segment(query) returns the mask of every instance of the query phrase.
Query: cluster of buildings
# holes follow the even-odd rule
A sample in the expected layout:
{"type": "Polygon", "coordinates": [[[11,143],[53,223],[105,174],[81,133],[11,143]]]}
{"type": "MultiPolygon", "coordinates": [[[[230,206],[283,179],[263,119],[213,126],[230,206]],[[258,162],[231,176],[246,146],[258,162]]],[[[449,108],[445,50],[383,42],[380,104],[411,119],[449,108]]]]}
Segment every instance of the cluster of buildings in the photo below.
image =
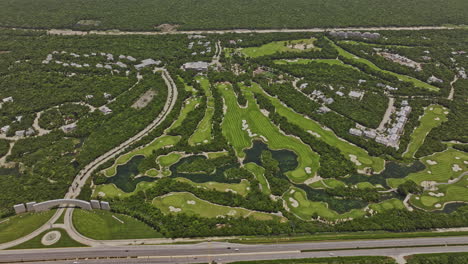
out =
{"type": "Polygon", "coordinates": [[[443,80],[438,78],[433,75],[432,76],[428,78],[427,82],[430,83],[443,83],[443,80]]]}
{"type": "Polygon", "coordinates": [[[360,33],[362,32],[344,31],[333,31],[329,33],[331,35],[330,36],[342,38],[361,38],[372,39],[376,39],[380,38],[381,35],[378,33],[372,33],[368,32],[360,33]]]}
{"type": "Polygon", "coordinates": [[[201,61],[197,61],[199,62],[188,62],[183,64],[181,68],[184,70],[192,70],[204,72],[208,71],[209,65],[210,67],[210,63],[201,61]]]}
{"type": "Polygon", "coordinates": [[[377,87],[386,89],[390,91],[394,91],[398,90],[398,88],[390,86],[391,85],[386,85],[382,83],[377,83],[377,87]]]}
{"type": "Polygon", "coordinates": [[[325,96],[323,92],[319,90],[315,90],[308,96],[313,100],[318,101],[322,101],[323,103],[328,105],[333,103],[334,101],[334,99],[333,98],[329,98],[325,96]]]}
{"type": "Polygon", "coordinates": [[[415,69],[416,71],[420,71],[423,69],[422,68],[421,64],[410,59],[401,55],[397,54],[390,53],[386,52],[380,52],[376,53],[383,57],[401,65],[402,65],[415,69]]]}
{"type": "MultiPolygon", "coordinates": [[[[196,42],[190,42],[188,45],[188,49],[192,50],[195,44],[196,44],[201,46],[207,50],[200,51],[200,54],[203,55],[207,54],[212,52],[211,43],[210,41],[206,41],[206,42],[199,40],[196,42]]],[[[197,52],[192,52],[191,55],[194,56],[198,54],[197,52]]]]}
{"type": "MultiPolygon", "coordinates": [[[[104,63],[98,63],[94,66],[97,68],[102,68],[110,70],[117,73],[120,73],[120,71],[113,68],[128,69],[129,67],[127,64],[121,61],[114,62],[114,54],[108,53],[100,52],[102,53],[96,53],[84,54],[83,57],[104,56],[108,62],[104,63]]],[[[83,63],[83,64],[71,62],[71,63],[54,60],[53,57],[54,54],[60,54],[64,55],[67,54],[73,57],[78,58],[82,56],[73,52],[69,53],[65,51],[57,52],[59,51],[53,51],[52,53],[47,55],[46,59],[41,62],[44,64],[48,64],[53,61],[57,64],[67,67],[72,67],[79,68],[88,67],[92,66],[88,63],[83,63]]],[[[149,66],[154,65],[158,66],[163,62],[149,58],[143,60],[138,64],[134,66],[136,70],[140,70],[145,67],[149,66]]],[[[125,60],[131,63],[138,61],[134,57],[127,55],[118,55],[119,60],[125,60]]],[[[128,76],[129,71],[125,72],[128,76]]]]}
{"type": "Polygon", "coordinates": [[[408,104],[407,100],[402,100],[402,106],[399,111],[396,111],[396,120],[388,127],[383,131],[378,131],[374,129],[369,129],[363,126],[358,124],[355,128],[351,128],[349,131],[350,134],[361,137],[362,136],[374,140],[378,143],[395,148],[399,148],[399,140],[403,131],[409,115],[411,111],[411,108],[408,104]]]}

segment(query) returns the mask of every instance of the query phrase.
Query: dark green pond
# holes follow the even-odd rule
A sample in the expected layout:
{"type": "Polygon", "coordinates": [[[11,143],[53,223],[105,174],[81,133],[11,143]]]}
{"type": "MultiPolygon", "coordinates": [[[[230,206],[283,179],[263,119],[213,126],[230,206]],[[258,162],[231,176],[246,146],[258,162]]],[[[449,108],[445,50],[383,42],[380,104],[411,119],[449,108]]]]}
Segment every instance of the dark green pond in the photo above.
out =
{"type": "Polygon", "coordinates": [[[198,183],[202,183],[212,181],[224,183],[239,183],[241,180],[230,180],[226,179],[224,175],[224,171],[230,168],[238,168],[239,164],[235,163],[233,164],[229,164],[220,167],[216,169],[214,173],[209,174],[203,173],[184,173],[178,172],[178,167],[185,163],[189,163],[197,159],[206,159],[206,157],[201,155],[196,155],[183,158],[179,161],[170,167],[170,171],[172,172],[171,177],[175,178],[180,177],[186,178],[194,182],[198,183]]]}
{"type": "Polygon", "coordinates": [[[127,193],[132,192],[136,189],[137,184],[144,181],[149,182],[155,181],[156,178],[145,176],[134,178],[139,174],[138,170],[138,166],[145,157],[143,156],[136,156],[131,159],[125,164],[117,166],[117,170],[115,175],[107,179],[106,184],[111,184],[111,183],[115,184],[118,188],[127,193]]]}
{"type": "Polygon", "coordinates": [[[390,188],[387,184],[386,179],[391,178],[403,178],[407,176],[411,173],[419,172],[425,169],[425,165],[419,161],[415,161],[412,165],[408,166],[394,162],[387,163],[385,169],[379,174],[374,175],[370,176],[359,174],[355,174],[349,177],[340,179],[340,180],[349,185],[354,184],[352,185],[362,182],[369,182],[372,184],[380,184],[386,188],[390,188]]]}
{"type": "Polygon", "coordinates": [[[244,164],[251,162],[253,162],[262,167],[261,158],[261,153],[265,150],[269,150],[272,154],[273,158],[277,160],[280,168],[283,173],[289,171],[293,170],[298,167],[297,155],[293,151],[287,150],[272,150],[268,148],[268,145],[261,141],[257,141],[259,140],[253,142],[252,148],[245,150],[246,156],[245,161],[244,159],[244,164]]]}

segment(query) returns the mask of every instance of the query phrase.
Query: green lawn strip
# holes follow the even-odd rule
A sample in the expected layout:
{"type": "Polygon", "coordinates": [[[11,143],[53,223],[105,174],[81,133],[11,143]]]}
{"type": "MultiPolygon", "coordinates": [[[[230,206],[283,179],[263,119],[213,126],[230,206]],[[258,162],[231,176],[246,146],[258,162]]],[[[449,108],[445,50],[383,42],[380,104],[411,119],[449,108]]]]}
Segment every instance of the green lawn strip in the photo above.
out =
{"type": "Polygon", "coordinates": [[[76,229],[80,234],[93,239],[102,240],[125,239],[156,238],[162,237],[162,235],[144,223],[132,217],[125,215],[102,210],[96,210],[90,211],[78,209],[73,211],[73,223],[76,229]]]}
{"type": "Polygon", "coordinates": [[[397,209],[404,209],[405,207],[402,201],[398,199],[394,198],[392,199],[386,200],[382,202],[373,204],[370,204],[369,207],[371,209],[375,212],[379,212],[380,213],[388,210],[397,209]]]}
{"type": "Polygon", "coordinates": [[[348,66],[341,61],[337,59],[304,59],[298,58],[300,59],[286,60],[275,60],[274,63],[277,64],[281,65],[288,64],[307,64],[312,62],[319,63],[326,63],[332,65],[348,66]]]}
{"type": "Polygon", "coordinates": [[[174,164],[179,161],[182,156],[180,153],[176,153],[174,152],[166,155],[160,156],[157,159],[157,163],[161,165],[163,167],[168,167],[174,164]]]}
{"type": "Polygon", "coordinates": [[[259,182],[261,186],[262,192],[268,195],[271,194],[271,190],[270,190],[268,182],[264,174],[265,169],[262,167],[252,162],[245,164],[245,168],[254,174],[256,178],[259,182]]]}
{"type": "Polygon", "coordinates": [[[211,93],[209,80],[202,78],[197,78],[197,81],[200,81],[201,86],[203,89],[207,97],[207,106],[204,118],[202,120],[193,134],[188,141],[190,145],[202,144],[208,143],[211,139],[212,122],[212,118],[214,113],[214,99],[211,93]]]}
{"type": "Polygon", "coordinates": [[[427,89],[431,91],[439,91],[439,88],[422,81],[412,77],[405,75],[395,73],[390,71],[384,70],[378,67],[373,63],[367,59],[361,58],[349,52],[338,46],[334,43],[332,41],[332,44],[337,50],[341,56],[352,59],[358,62],[363,63],[375,69],[391,75],[395,76],[401,80],[404,81],[411,82],[417,87],[423,88],[427,89]]]}
{"type": "Polygon", "coordinates": [[[243,237],[239,239],[235,239],[229,240],[229,242],[236,243],[252,244],[263,243],[276,243],[295,242],[318,241],[334,241],[357,240],[380,239],[403,238],[432,237],[441,237],[464,236],[468,235],[468,232],[437,232],[429,231],[407,232],[395,233],[397,232],[373,231],[367,231],[363,232],[351,232],[329,233],[317,233],[312,235],[284,236],[275,236],[263,237],[259,236],[253,237],[243,237]]]}
{"type": "Polygon", "coordinates": [[[278,52],[293,51],[293,52],[308,51],[316,49],[313,45],[316,39],[313,38],[309,39],[303,39],[290,41],[293,45],[302,43],[308,45],[308,48],[304,50],[303,49],[299,49],[288,47],[288,41],[277,41],[265,44],[259,47],[250,47],[241,49],[241,52],[250,57],[258,57],[267,55],[271,55],[278,52]],[[313,46],[309,48],[310,44],[313,46]]]}
{"type": "Polygon", "coordinates": [[[44,211],[46,212],[34,213],[26,213],[18,215],[13,216],[8,218],[0,219],[0,243],[3,243],[15,240],[29,234],[43,225],[55,214],[55,210],[44,211]]]}
{"type": "Polygon", "coordinates": [[[330,178],[328,179],[324,179],[322,180],[324,185],[330,188],[332,188],[345,187],[346,185],[345,183],[336,179],[330,178]]]}
{"type": "Polygon", "coordinates": [[[214,159],[220,157],[227,156],[229,153],[226,151],[221,151],[217,152],[210,152],[206,153],[208,157],[208,159],[214,159]]]}
{"type": "Polygon", "coordinates": [[[43,249],[48,248],[54,248],[75,247],[87,247],[87,245],[84,245],[74,240],[69,236],[65,230],[61,229],[50,229],[28,241],[8,249],[34,249],[39,248],[43,249]],[[59,231],[61,235],[60,240],[57,242],[51,245],[45,246],[47,245],[43,245],[41,241],[43,236],[52,231],[59,231]]]}
{"type": "Polygon", "coordinates": [[[437,185],[438,189],[433,191],[426,191],[421,195],[416,196],[412,196],[410,200],[411,204],[423,209],[430,210],[439,210],[443,208],[447,203],[460,202],[468,202],[468,192],[467,188],[468,184],[468,175],[466,175],[457,182],[452,184],[437,185]]]}
{"type": "Polygon", "coordinates": [[[180,136],[173,136],[165,135],[156,139],[148,145],[142,148],[134,150],[121,156],[115,161],[114,165],[105,170],[104,172],[106,176],[110,177],[116,174],[117,166],[124,164],[128,161],[135,156],[140,155],[147,157],[152,154],[153,151],[167,146],[174,145],[180,140],[180,136]]]}
{"type": "MultiPolygon", "coordinates": [[[[98,185],[96,186],[92,196],[94,197],[98,197],[99,196],[105,198],[117,198],[115,197],[125,198],[133,195],[139,192],[139,191],[143,191],[150,188],[154,185],[154,182],[149,182],[143,181],[138,183],[134,191],[129,193],[127,193],[123,191],[119,188],[114,185],[116,184],[106,184],[98,185]]],[[[159,170],[156,175],[155,176],[159,175],[159,170]]]]}
{"type": "Polygon", "coordinates": [[[239,107],[235,94],[230,86],[222,85],[218,86],[227,106],[227,110],[222,125],[223,133],[234,148],[238,156],[245,157],[244,149],[251,146],[252,139],[259,139],[264,141],[270,148],[275,150],[282,149],[288,149],[294,151],[298,156],[298,166],[295,170],[285,173],[293,182],[303,182],[313,175],[317,171],[319,164],[319,157],[309,146],[304,144],[296,138],[282,134],[278,128],[261,112],[251,92],[244,89],[243,91],[245,96],[248,101],[248,107],[244,108],[239,107]],[[243,124],[242,120],[246,120],[247,129],[243,129],[243,124]],[[305,168],[307,167],[311,168],[311,174],[306,173],[305,168]],[[249,138],[248,129],[250,130],[252,134],[249,138]]]}
{"type": "Polygon", "coordinates": [[[241,183],[235,184],[213,182],[197,183],[185,178],[176,178],[178,181],[187,183],[195,187],[199,188],[210,189],[214,189],[221,192],[234,191],[234,192],[244,196],[249,192],[250,186],[249,182],[246,180],[242,180],[241,183]]]}
{"type": "Polygon", "coordinates": [[[305,220],[310,220],[314,216],[320,216],[321,219],[325,219],[331,221],[340,219],[355,218],[363,217],[366,213],[362,210],[354,209],[342,214],[338,214],[338,213],[328,208],[327,204],[323,202],[315,202],[308,200],[305,192],[301,189],[295,187],[291,187],[283,196],[283,198],[286,202],[291,212],[295,214],[301,218],[305,220]]]}
{"type": "Polygon", "coordinates": [[[280,259],[276,260],[269,260],[247,261],[242,261],[230,262],[233,264],[282,264],[286,263],[295,264],[396,264],[396,260],[390,257],[380,256],[358,256],[356,257],[337,257],[315,258],[291,259],[284,260],[280,259]]]}
{"type": "Polygon", "coordinates": [[[190,112],[193,111],[200,102],[200,98],[198,97],[191,97],[185,101],[185,103],[177,119],[171,126],[168,130],[169,131],[176,128],[180,126],[190,112]]]}
{"type": "Polygon", "coordinates": [[[235,217],[252,217],[258,220],[266,220],[281,219],[278,216],[271,214],[249,210],[242,208],[236,208],[214,204],[201,199],[190,193],[184,192],[179,192],[175,193],[172,193],[159,197],[154,198],[153,205],[160,209],[165,214],[171,214],[184,213],[190,215],[197,215],[203,217],[210,218],[230,216],[235,217]]]}
{"type": "Polygon", "coordinates": [[[425,254],[421,254],[411,255],[406,258],[408,264],[450,264],[467,263],[468,261],[468,252],[454,252],[452,253],[443,253],[425,254]]]}
{"type": "Polygon", "coordinates": [[[406,151],[403,156],[405,158],[413,158],[419,147],[423,144],[426,137],[429,132],[434,128],[438,126],[443,122],[447,121],[447,116],[448,112],[446,108],[442,106],[438,105],[429,105],[426,109],[423,115],[420,120],[420,125],[415,129],[411,135],[411,140],[406,151]]]}
{"type": "Polygon", "coordinates": [[[324,128],[317,122],[307,118],[295,112],[281,103],[279,99],[269,96],[255,83],[250,89],[257,93],[261,93],[269,98],[271,102],[275,107],[278,114],[284,117],[290,122],[298,126],[307,131],[310,131],[319,136],[319,139],[329,144],[338,148],[345,157],[351,160],[351,155],[354,155],[361,164],[362,165],[357,166],[360,170],[370,166],[375,171],[381,171],[384,169],[385,161],[378,157],[371,157],[365,150],[339,138],[330,130],[324,128]]]}

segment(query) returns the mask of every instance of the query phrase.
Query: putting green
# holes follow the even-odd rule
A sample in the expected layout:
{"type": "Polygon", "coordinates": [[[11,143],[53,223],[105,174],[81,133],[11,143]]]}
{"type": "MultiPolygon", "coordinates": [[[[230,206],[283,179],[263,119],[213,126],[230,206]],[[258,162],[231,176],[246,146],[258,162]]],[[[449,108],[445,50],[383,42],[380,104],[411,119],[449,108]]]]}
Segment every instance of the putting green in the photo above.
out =
{"type": "Polygon", "coordinates": [[[179,161],[182,156],[180,153],[169,153],[169,154],[157,157],[157,163],[160,164],[161,167],[168,167],[174,164],[179,161]]]}
{"type": "Polygon", "coordinates": [[[305,220],[310,220],[314,216],[319,216],[323,219],[330,221],[334,221],[340,219],[356,218],[363,217],[366,213],[362,210],[354,209],[342,214],[339,214],[335,211],[329,209],[327,204],[323,202],[315,202],[308,200],[305,192],[301,189],[295,187],[291,187],[283,196],[283,198],[286,202],[291,212],[295,214],[301,218],[305,220]]]}
{"type": "Polygon", "coordinates": [[[424,114],[420,120],[420,125],[415,129],[411,135],[411,140],[406,151],[403,155],[404,158],[413,158],[418,149],[423,145],[425,139],[428,133],[434,128],[441,125],[441,123],[447,121],[447,117],[448,111],[445,107],[438,105],[429,105],[425,110],[424,114]]]}
{"type": "Polygon", "coordinates": [[[468,153],[464,152],[450,148],[448,150],[425,157],[421,159],[427,168],[423,171],[416,173],[409,174],[407,178],[412,180],[419,184],[424,181],[433,181],[445,183],[451,179],[455,179],[468,170],[466,162],[468,162],[468,153]]]}
{"type": "Polygon", "coordinates": [[[394,198],[392,199],[386,200],[380,203],[373,204],[369,205],[369,208],[373,209],[372,210],[380,213],[388,210],[397,209],[404,209],[405,207],[402,201],[398,199],[394,198]]]}
{"type": "Polygon", "coordinates": [[[248,106],[244,108],[239,107],[235,94],[232,87],[223,84],[218,87],[224,99],[227,109],[222,125],[222,132],[233,146],[236,152],[239,157],[244,157],[245,154],[243,150],[251,146],[253,139],[258,139],[264,141],[270,148],[275,150],[282,149],[288,149],[293,151],[297,154],[299,166],[294,170],[285,174],[293,181],[298,183],[303,182],[315,174],[319,165],[319,155],[313,151],[309,146],[304,144],[296,138],[282,134],[280,130],[261,112],[251,92],[241,87],[244,94],[248,102],[248,106]],[[311,168],[311,174],[306,173],[305,167],[311,168]]]}

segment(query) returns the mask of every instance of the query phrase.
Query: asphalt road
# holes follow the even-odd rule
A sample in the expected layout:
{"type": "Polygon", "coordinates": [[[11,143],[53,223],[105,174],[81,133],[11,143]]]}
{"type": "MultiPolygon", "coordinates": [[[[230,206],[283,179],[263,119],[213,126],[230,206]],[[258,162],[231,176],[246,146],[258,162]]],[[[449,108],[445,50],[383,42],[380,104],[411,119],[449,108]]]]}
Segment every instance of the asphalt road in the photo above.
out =
{"type": "MultiPolygon", "coordinates": [[[[416,252],[424,251],[426,248],[416,246],[432,246],[431,252],[449,250],[468,251],[468,246],[459,246],[468,244],[468,237],[433,237],[427,238],[392,239],[348,241],[336,241],[301,243],[263,244],[250,245],[215,242],[207,242],[196,244],[174,245],[148,245],[111,247],[107,246],[87,248],[34,249],[26,250],[10,250],[0,251],[0,263],[8,263],[22,261],[35,261],[94,258],[122,257],[134,257],[134,259],[127,259],[122,263],[131,263],[128,261],[143,261],[149,256],[153,256],[151,263],[194,263],[201,258],[219,258],[223,260],[265,259],[278,258],[298,258],[318,256],[330,256],[330,252],[337,256],[341,254],[356,255],[375,255],[398,256],[410,248],[390,248],[404,246],[415,247],[416,252]],[[312,252],[301,252],[305,250],[315,250],[312,252]],[[445,245],[454,245],[449,247],[445,245]]],[[[104,263],[115,263],[108,260],[104,263]]],[[[80,262],[84,263],[95,263],[93,262],[80,262]]]]}

